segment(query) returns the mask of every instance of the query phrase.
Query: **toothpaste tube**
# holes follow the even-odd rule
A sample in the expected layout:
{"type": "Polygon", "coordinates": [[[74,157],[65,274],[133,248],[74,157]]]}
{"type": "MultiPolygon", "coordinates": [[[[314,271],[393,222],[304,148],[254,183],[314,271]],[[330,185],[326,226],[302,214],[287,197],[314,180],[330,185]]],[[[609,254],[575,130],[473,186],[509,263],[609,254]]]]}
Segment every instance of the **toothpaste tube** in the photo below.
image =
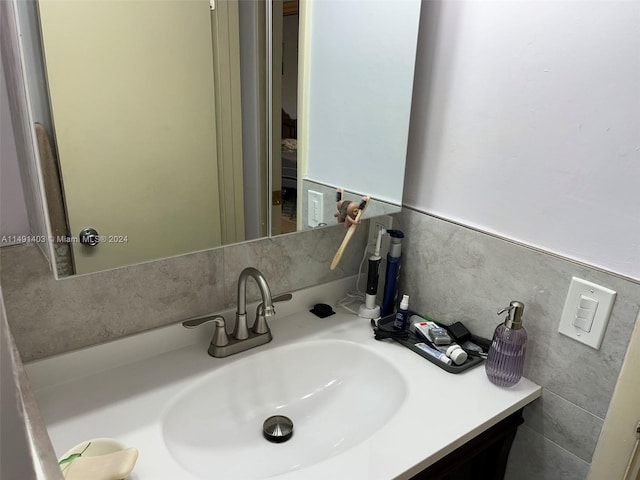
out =
{"type": "Polygon", "coordinates": [[[451,366],[452,360],[446,356],[446,354],[439,351],[424,343],[420,342],[415,344],[415,346],[426,352],[428,354],[446,364],[451,366]]]}

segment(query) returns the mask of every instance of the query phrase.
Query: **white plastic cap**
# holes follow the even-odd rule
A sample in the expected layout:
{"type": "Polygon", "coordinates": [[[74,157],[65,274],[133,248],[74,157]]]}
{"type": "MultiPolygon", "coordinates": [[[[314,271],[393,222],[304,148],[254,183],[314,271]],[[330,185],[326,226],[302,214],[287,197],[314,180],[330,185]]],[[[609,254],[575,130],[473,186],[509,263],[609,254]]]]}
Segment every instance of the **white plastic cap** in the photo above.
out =
{"type": "Polygon", "coordinates": [[[448,348],[446,352],[446,356],[452,360],[455,365],[460,365],[464,363],[468,357],[468,355],[459,345],[453,345],[448,348]]]}
{"type": "Polygon", "coordinates": [[[405,310],[407,310],[409,306],[409,295],[403,295],[400,305],[400,309],[405,310]]]}
{"type": "Polygon", "coordinates": [[[445,355],[441,355],[439,358],[440,361],[448,365],[451,365],[452,361],[452,360],[445,355]]]}

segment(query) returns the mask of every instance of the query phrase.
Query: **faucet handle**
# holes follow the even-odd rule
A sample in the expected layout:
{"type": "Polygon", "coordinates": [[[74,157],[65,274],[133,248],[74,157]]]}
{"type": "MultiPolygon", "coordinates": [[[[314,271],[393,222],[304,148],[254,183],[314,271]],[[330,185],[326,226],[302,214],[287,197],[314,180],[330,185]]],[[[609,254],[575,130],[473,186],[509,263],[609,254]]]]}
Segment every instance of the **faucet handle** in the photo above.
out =
{"type": "Polygon", "coordinates": [[[271,306],[265,308],[264,303],[260,303],[257,308],[256,312],[256,316],[260,315],[267,316],[272,316],[276,314],[275,307],[272,305],[277,302],[282,302],[290,300],[292,298],[292,294],[288,293],[286,294],[282,294],[271,298],[271,306]]]}
{"type": "Polygon", "coordinates": [[[211,321],[216,321],[216,322],[220,320],[224,323],[225,320],[223,316],[219,315],[206,315],[204,316],[198,317],[182,322],[183,327],[191,329],[191,328],[195,328],[211,321]]]}
{"type": "MultiPolygon", "coordinates": [[[[288,301],[292,299],[292,294],[290,293],[285,293],[287,294],[283,294],[273,297],[272,298],[272,303],[276,303],[288,301]]],[[[256,311],[256,316],[262,315],[264,316],[265,315],[264,308],[264,302],[263,304],[262,302],[258,304],[256,311]]],[[[271,315],[275,314],[275,309],[274,308],[271,315]]]]}
{"type": "Polygon", "coordinates": [[[292,299],[293,295],[290,293],[287,293],[283,294],[273,297],[272,300],[273,303],[280,302],[288,301],[292,299]]]}
{"type": "MultiPolygon", "coordinates": [[[[268,332],[269,328],[265,318],[264,303],[259,303],[256,309],[256,317],[252,331],[257,334],[263,334],[268,332]]],[[[288,301],[292,299],[292,293],[287,293],[273,297],[272,298],[272,303],[288,301]]],[[[272,309],[271,315],[275,314],[275,309],[272,309]]]]}
{"type": "Polygon", "coordinates": [[[211,321],[215,323],[214,334],[210,345],[220,347],[228,345],[229,341],[226,329],[224,316],[218,315],[214,315],[212,316],[206,316],[193,319],[183,322],[182,325],[186,328],[195,328],[211,321]]]}

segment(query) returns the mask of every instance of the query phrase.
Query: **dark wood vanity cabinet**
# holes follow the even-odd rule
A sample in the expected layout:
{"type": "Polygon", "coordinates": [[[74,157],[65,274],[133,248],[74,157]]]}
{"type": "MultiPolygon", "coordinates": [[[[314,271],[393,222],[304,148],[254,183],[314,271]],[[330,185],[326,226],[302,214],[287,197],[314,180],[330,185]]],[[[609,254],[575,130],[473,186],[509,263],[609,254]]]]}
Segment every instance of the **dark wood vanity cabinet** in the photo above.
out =
{"type": "Polygon", "coordinates": [[[518,426],[524,422],[521,409],[491,427],[426,469],[414,476],[411,480],[503,480],[508,457],[518,426]]]}

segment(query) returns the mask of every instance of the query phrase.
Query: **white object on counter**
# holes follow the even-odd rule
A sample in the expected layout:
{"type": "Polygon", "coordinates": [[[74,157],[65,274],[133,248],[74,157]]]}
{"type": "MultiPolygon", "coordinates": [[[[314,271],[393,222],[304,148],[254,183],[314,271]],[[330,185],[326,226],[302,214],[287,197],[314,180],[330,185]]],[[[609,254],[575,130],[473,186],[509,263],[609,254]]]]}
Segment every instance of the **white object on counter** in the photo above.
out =
{"type": "Polygon", "coordinates": [[[137,448],[127,448],[117,440],[109,438],[95,438],[81,443],[70,449],[60,457],[59,462],[65,480],[120,480],[129,476],[135,465],[138,455],[137,448]]]}
{"type": "Polygon", "coordinates": [[[468,356],[467,352],[465,352],[458,344],[453,344],[448,347],[446,351],[446,356],[450,358],[455,365],[461,365],[467,360],[468,356]]]}
{"type": "Polygon", "coordinates": [[[138,450],[132,447],[127,449],[104,455],[87,457],[83,456],[76,459],[64,470],[66,480],[121,480],[127,478],[134,468],[138,455],[138,450]]]}

